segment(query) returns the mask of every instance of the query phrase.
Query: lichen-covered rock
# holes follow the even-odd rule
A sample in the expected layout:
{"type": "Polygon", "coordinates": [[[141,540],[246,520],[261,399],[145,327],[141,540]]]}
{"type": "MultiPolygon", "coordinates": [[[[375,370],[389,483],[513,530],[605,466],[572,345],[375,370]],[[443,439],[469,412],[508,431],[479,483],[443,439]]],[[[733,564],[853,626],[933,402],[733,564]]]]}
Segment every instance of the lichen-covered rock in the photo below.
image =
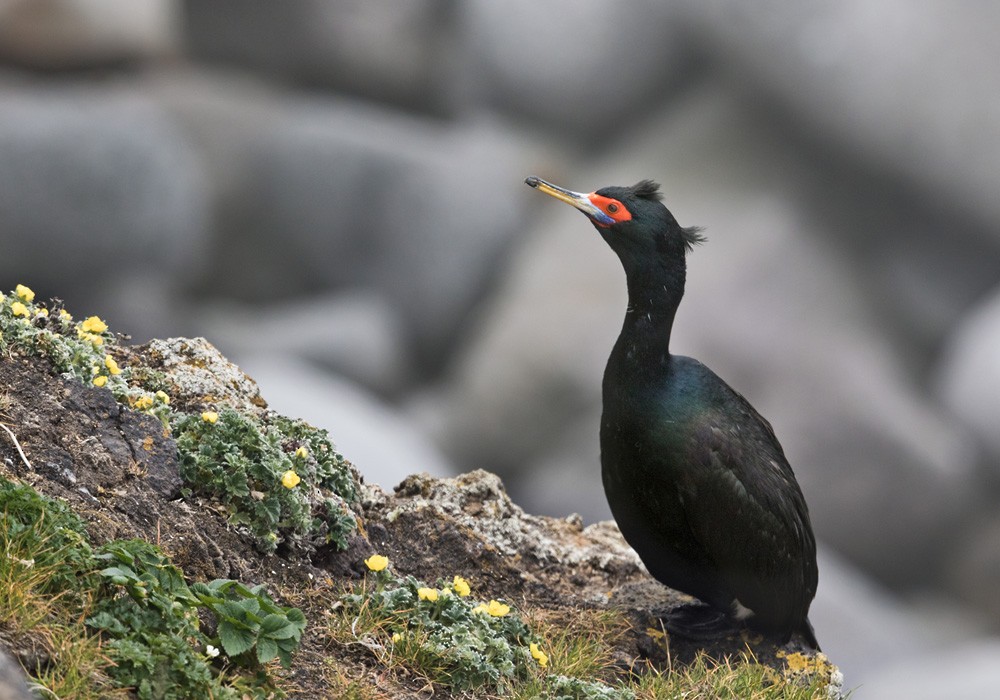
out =
{"type": "Polygon", "coordinates": [[[216,407],[227,406],[241,412],[256,414],[266,407],[266,403],[261,396],[257,384],[238,367],[223,356],[213,345],[203,338],[172,338],[168,339],[154,339],[143,345],[130,347],[130,355],[138,361],[133,363],[162,373],[172,389],[168,392],[176,404],[186,407],[216,407]]]}

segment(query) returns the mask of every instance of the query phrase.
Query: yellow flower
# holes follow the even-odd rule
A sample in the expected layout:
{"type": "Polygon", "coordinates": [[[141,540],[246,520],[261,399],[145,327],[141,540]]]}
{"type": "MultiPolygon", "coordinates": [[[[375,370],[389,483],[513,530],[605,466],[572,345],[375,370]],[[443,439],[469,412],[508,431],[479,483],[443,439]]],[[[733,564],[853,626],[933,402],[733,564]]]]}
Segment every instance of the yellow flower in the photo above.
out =
{"type": "Polygon", "coordinates": [[[402,640],[402,635],[398,632],[394,632],[392,635],[391,639],[393,643],[397,643],[402,640]]]}
{"type": "Polygon", "coordinates": [[[542,668],[546,667],[548,663],[548,655],[541,651],[537,643],[530,643],[529,648],[532,657],[537,660],[537,661],[542,668]]]}
{"type": "Polygon", "coordinates": [[[102,387],[106,385],[108,378],[109,377],[102,375],[93,378],[93,385],[97,387],[102,387]]]}
{"type": "Polygon", "coordinates": [[[369,570],[376,572],[386,569],[389,563],[389,559],[383,555],[375,554],[364,560],[364,562],[369,570]]]}
{"type": "Polygon", "coordinates": [[[59,314],[59,318],[66,321],[72,321],[72,315],[65,309],[60,309],[59,314]]]}
{"type": "Polygon", "coordinates": [[[96,316],[90,316],[81,323],[81,328],[85,333],[99,334],[105,332],[108,328],[107,324],[98,317],[96,316]]]}
{"type": "Polygon", "coordinates": [[[31,289],[26,286],[22,284],[18,284],[15,288],[16,295],[21,299],[26,302],[32,302],[35,296],[35,294],[31,289]]]}
{"type": "Polygon", "coordinates": [[[218,420],[219,417],[217,412],[211,411],[204,411],[201,415],[203,421],[208,423],[215,424],[218,420]]]}
{"type": "Polygon", "coordinates": [[[115,359],[109,355],[105,357],[105,365],[109,371],[111,375],[116,375],[120,374],[122,370],[119,367],[115,359]]]}
{"type": "Polygon", "coordinates": [[[44,317],[48,317],[50,311],[46,308],[42,307],[36,311],[36,316],[44,317]]]}
{"type": "Polygon", "coordinates": [[[169,405],[170,399],[168,395],[162,390],[158,390],[154,395],[156,399],[158,399],[161,403],[169,405]]]}
{"type": "Polygon", "coordinates": [[[309,450],[304,446],[300,446],[294,454],[295,457],[303,459],[307,458],[309,455],[309,450]]]}
{"type": "Polygon", "coordinates": [[[79,328],[78,333],[78,337],[81,339],[86,340],[90,342],[95,346],[101,346],[105,340],[101,336],[86,332],[79,328]]]}
{"type": "Polygon", "coordinates": [[[11,309],[12,313],[15,317],[20,316],[28,317],[29,314],[26,307],[21,301],[16,301],[11,304],[11,309]]]}
{"type": "Polygon", "coordinates": [[[154,402],[152,397],[148,395],[144,395],[135,400],[133,405],[136,410],[144,411],[147,410],[153,406],[154,402]]]}
{"type": "Polygon", "coordinates": [[[472,610],[473,613],[485,613],[495,617],[505,617],[510,611],[510,607],[495,600],[491,600],[488,605],[481,603],[472,610]]]}
{"type": "Polygon", "coordinates": [[[281,480],[282,485],[288,489],[292,489],[300,483],[301,479],[294,470],[288,470],[282,475],[281,480]]]}
{"type": "Polygon", "coordinates": [[[460,597],[467,597],[471,591],[469,583],[463,577],[456,575],[453,580],[453,587],[460,597]]]}
{"type": "Polygon", "coordinates": [[[420,600],[427,600],[433,602],[438,601],[438,593],[434,588],[420,587],[417,592],[420,600]]]}

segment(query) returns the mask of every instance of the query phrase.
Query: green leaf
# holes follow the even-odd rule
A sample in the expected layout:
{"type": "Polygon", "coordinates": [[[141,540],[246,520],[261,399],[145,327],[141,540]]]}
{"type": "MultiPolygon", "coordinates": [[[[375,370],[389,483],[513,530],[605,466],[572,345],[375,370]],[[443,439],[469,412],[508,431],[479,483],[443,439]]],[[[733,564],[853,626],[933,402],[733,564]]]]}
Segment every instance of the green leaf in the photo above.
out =
{"type": "Polygon", "coordinates": [[[260,635],[269,637],[275,639],[284,639],[293,637],[296,631],[295,626],[287,620],[285,616],[277,614],[269,614],[262,620],[261,624],[260,635]]]}
{"type": "Polygon", "coordinates": [[[255,635],[251,631],[237,627],[227,620],[225,620],[218,625],[218,633],[220,638],[220,642],[227,654],[231,657],[237,656],[243,653],[252,647],[255,641],[255,635]]]}
{"type": "Polygon", "coordinates": [[[257,657],[259,662],[263,664],[267,663],[277,657],[279,652],[278,644],[272,639],[264,637],[258,639],[257,644],[257,657]]]}

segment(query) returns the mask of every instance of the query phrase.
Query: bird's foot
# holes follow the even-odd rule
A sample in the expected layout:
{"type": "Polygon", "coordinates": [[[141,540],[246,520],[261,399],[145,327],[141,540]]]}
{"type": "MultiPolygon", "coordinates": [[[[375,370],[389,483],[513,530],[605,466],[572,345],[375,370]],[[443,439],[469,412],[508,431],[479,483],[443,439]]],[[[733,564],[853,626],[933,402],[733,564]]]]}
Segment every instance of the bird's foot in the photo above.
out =
{"type": "Polygon", "coordinates": [[[738,629],[726,614],[710,606],[700,603],[679,606],[660,618],[667,632],[674,635],[697,641],[704,641],[718,638],[723,635],[731,633],[738,629]]]}

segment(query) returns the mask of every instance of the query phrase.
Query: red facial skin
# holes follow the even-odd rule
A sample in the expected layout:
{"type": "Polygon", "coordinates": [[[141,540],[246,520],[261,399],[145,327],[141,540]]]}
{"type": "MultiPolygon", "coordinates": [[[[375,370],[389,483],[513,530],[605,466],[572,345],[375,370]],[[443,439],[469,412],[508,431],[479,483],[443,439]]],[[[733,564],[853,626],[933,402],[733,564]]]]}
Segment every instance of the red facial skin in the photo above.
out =
{"type": "MultiPolygon", "coordinates": [[[[632,215],[620,201],[594,193],[586,195],[590,201],[607,215],[613,219],[615,223],[620,223],[626,221],[631,220],[632,215]]],[[[598,223],[599,226],[608,227],[613,224],[606,224],[598,223]]]]}

